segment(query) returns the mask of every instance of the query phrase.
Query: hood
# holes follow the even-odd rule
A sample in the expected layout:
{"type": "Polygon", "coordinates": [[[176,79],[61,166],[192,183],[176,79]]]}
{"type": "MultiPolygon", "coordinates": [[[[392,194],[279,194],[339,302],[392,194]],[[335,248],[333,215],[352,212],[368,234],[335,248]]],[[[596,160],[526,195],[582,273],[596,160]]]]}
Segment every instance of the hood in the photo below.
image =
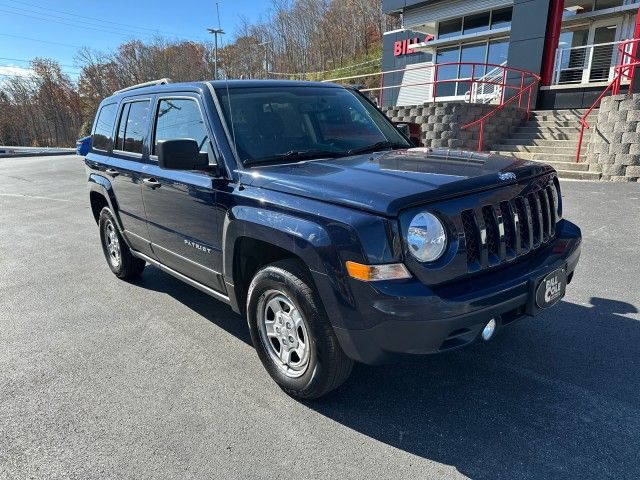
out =
{"type": "Polygon", "coordinates": [[[410,206],[511,184],[552,171],[552,167],[540,163],[491,154],[421,148],[411,148],[338,158],[314,160],[256,167],[240,172],[240,183],[310,198],[394,217],[401,210],[410,206]]]}

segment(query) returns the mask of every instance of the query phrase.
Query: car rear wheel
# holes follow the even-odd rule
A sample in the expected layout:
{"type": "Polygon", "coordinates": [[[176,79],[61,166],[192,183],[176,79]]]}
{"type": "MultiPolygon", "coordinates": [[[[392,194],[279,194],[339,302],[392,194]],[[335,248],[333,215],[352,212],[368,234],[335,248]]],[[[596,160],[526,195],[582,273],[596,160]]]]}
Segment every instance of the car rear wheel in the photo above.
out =
{"type": "Polygon", "coordinates": [[[144,261],[133,256],[129,248],[123,239],[119,231],[114,217],[111,211],[108,207],[104,207],[100,213],[99,220],[99,225],[101,241],[104,254],[108,264],[113,273],[118,277],[122,279],[128,279],[140,276],[146,265],[144,261]]]}
{"type": "Polygon", "coordinates": [[[247,316],[253,342],[259,357],[269,374],[286,393],[299,398],[312,399],[320,397],[341,385],[348,378],[354,362],[344,354],[329,322],[310,278],[298,261],[284,260],[266,266],[256,273],[249,288],[247,304],[247,316]]]}

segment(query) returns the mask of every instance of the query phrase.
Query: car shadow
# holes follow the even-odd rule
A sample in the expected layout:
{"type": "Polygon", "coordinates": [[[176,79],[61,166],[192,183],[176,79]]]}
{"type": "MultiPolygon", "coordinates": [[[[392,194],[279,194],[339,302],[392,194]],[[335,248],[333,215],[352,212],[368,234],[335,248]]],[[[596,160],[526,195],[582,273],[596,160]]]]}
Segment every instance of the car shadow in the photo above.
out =
{"type": "MultiPolygon", "coordinates": [[[[491,342],[476,344],[461,350],[378,367],[357,364],[350,379],[340,388],[322,399],[302,402],[309,408],[344,426],[385,444],[422,458],[449,465],[472,479],[565,478],[640,478],[638,447],[640,443],[640,321],[623,316],[639,312],[635,305],[603,298],[592,298],[589,306],[564,302],[535,318],[527,318],[500,331],[491,342]]],[[[251,341],[246,322],[226,305],[153,267],[147,267],[143,276],[133,284],[167,294],[250,346],[251,341]]],[[[409,458],[406,472],[398,472],[398,478],[407,476],[411,472],[409,458]]]]}
{"type": "Polygon", "coordinates": [[[316,411],[347,427],[393,447],[423,458],[453,466],[461,473],[473,479],[560,478],[640,478],[638,447],[640,440],[640,322],[621,315],[639,312],[636,307],[627,303],[593,297],[590,307],[564,302],[535,318],[528,318],[504,329],[489,343],[476,344],[466,349],[383,367],[356,366],[348,382],[330,396],[306,404],[316,411]]]}
{"type": "Polygon", "coordinates": [[[232,311],[230,307],[224,303],[179,280],[151,265],[147,265],[142,276],[130,282],[139,287],[167,294],[183,304],[209,321],[245,343],[252,346],[249,330],[246,321],[239,315],[232,311]]]}

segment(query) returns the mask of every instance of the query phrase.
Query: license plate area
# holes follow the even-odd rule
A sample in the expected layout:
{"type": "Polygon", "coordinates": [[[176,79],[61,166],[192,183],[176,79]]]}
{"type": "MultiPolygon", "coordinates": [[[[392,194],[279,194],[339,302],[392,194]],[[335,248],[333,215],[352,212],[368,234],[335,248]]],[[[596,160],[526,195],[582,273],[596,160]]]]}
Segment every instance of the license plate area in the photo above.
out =
{"type": "Polygon", "coordinates": [[[566,291],[567,279],[566,267],[563,267],[550,273],[537,283],[534,294],[535,294],[535,303],[537,308],[544,309],[551,307],[560,301],[564,296],[566,291]]]}

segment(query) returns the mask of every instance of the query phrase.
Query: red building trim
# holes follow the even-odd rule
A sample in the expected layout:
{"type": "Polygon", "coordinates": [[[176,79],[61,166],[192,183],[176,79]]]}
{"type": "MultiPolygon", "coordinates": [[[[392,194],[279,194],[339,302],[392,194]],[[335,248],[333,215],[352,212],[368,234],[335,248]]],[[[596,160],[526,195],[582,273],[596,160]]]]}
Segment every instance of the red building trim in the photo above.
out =
{"type": "Polygon", "coordinates": [[[551,85],[553,77],[555,57],[559,42],[564,6],[564,0],[550,0],[546,34],[541,70],[541,85],[546,86],[551,85]]]}

